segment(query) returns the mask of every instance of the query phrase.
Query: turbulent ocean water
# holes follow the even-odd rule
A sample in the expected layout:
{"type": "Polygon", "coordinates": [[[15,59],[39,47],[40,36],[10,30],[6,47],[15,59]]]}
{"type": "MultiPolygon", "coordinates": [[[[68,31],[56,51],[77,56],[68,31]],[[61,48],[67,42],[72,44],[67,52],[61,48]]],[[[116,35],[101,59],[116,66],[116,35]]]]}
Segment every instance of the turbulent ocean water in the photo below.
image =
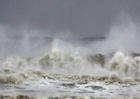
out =
{"type": "Polygon", "coordinates": [[[33,36],[24,38],[24,42],[20,37],[8,37],[8,41],[6,38],[1,44],[0,71],[0,91],[1,99],[23,99],[35,98],[40,97],[38,98],[44,97],[52,99],[57,97],[66,99],[81,99],[80,97],[87,99],[102,98],[140,98],[140,67],[139,69],[140,63],[140,55],[138,52],[134,52],[127,50],[128,51],[123,50],[119,50],[114,47],[108,47],[113,45],[109,44],[103,45],[104,43],[109,41],[106,37],[100,38],[92,38],[80,39],[76,40],[66,39],[60,39],[44,37],[31,37],[33,36]],[[41,39],[41,44],[39,43],[41,39]]]}
{"type": "Polygon", "coordinates": [[[44,34],[43,32],[24,28],[16,29],[16,30],[9,27],[4,26],[0,25],[0,99],[50,99],[83,99],[106,98],[123,98],[139,98],[140,96],[140,49],[139,47],[140,43],[139,28],[131,21],[121,25],[115,25],[109,32],[109,34],[104,37],[76,38],[67,37],[63,38],[57,37],[48,37],[46,31],[44,34]]]}

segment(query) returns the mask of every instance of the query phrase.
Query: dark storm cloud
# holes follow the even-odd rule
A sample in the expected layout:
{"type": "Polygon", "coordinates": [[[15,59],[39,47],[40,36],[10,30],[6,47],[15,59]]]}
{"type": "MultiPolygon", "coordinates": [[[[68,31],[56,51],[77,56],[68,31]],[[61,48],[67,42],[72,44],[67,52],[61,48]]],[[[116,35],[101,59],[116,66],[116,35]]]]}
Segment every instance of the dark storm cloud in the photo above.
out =
{"type": "MultiPolygon", "coordinates": [[[[140,0],[0,0],[0,24],[3,24],[8,25],[12,27],[16,27],[20,25],[18,24],[25,23],[23,22],[28,23],[28,26],[31,26],[37,29],[45,29],[45,28],[57,30],[66,30],[72,32],[72,35],[76,37],[81,37],[98,36],[102,36],[106,34],[109,30],[115,17],[122,11],[136,18],[140,18],[140,0]]],[[[55,36],[55,34],[59,35],[59,33],[54,33],[55,36]]]]}

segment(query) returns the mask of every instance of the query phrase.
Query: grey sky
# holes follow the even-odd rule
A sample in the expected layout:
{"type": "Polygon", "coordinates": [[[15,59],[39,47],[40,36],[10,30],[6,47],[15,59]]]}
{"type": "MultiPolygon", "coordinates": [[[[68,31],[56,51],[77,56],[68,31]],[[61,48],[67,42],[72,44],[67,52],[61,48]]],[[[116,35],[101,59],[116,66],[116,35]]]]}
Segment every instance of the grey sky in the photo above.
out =
{"type": "MultiPolygon", "coordinates": [[[[112,24],[112,22],[119,14],[122,11],[134,17],[139,19],[140,17],[140,0],[0,0],[0,24],[3,24],[8,25],[12,27],[16,27],[23,23],[28,23],[28,26],[31,27],[38,29],[42,29],[42,30],[47,28],[51,30],[56,30],[54,31],[61,30],[70,31],[74,37],[80,37],[102,36],[104,36],[109,30],[112,24]]],[[[52,35],[58,35],[60,34],[56,32],[52,32],[52,35]]]]}

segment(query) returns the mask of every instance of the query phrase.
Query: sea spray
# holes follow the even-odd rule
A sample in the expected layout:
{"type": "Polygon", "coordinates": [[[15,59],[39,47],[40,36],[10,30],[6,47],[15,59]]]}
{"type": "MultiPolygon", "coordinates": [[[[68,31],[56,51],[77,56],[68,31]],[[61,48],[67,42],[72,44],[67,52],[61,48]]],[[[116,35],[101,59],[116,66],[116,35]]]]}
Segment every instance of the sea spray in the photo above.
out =
{"type": "MultiPolygon", "coordinates": [[[[46,74],[52,73],[72,75],[82,75],[101,76],[108,76],[108,77],[114,73],[115,72],[121,79],[124,75],[124,77],[130,77],[134,78],[140,75],[139,72],[140,57],[138,56],[134,57],[130,55],[132,54],[127,54],[120,52],[115,53],[112,57],[113,58],[106,59],[104,58],[108,58],[104,55],[98,55],[100,54],[89,56],[87,59],[87,56],[82,55],[78,55],[80,54],[76,52],[69,54],[64,53],[60,52],[52,52],[51,54],[40,57],[32,58],[33,59],[17,57],[15,58],[5,58],[1,63],[1,69],[0,73],[1,77],[0,76],[1,82],[2,83],[19,83],[27,81],[34,80],[42,79],[43,77],[43,75],[48,75],[46,74]],[[105,62],[104,66],[100,64],[100,59],[101,61],[104,60],[105,62]],[[96,58],[97,56],[97,60],[96,58]]],[[[110,78],[113,79],[115,78],[110,78]]]]}
{"type": "Polygon", "coordinates": [[[116,70],[124,72],[127,74],[132,74],[132,75],[137,73],[139,68],[139,57],[133,58],[133,57],[129,55],[125,55],[125,54],[121,52],[117,52],[114,56],[109,63],[109,66],[110,70],[116,70]]]}

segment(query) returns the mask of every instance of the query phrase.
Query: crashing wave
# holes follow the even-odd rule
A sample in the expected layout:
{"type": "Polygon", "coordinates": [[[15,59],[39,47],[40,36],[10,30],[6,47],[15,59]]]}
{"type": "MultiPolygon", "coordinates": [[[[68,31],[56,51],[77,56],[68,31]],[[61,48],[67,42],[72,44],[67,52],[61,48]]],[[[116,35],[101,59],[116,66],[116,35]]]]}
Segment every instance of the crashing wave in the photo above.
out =
{"type": "Polygon", "coordinates": [[[139,72],[140,58],[140,57],[136,56],[138,57],[134,57],[127,55],[123,54],[125,53],[117,52],[114,56],[109,63],[109,66],[110,70],[116,70],[121,71],[127,73],[134,73],[139,72]]]}
{"type": "Polygon", "coordinates": [[[27,81],[31,81],[35,80],[40,79],[42,78],[44,74],[55,73],[73,75],[78,74],[83,75],[102,76],[108,76],[108,77],[114,73],[118,74],[118,77],[121,77],[120,72],[124,74],[122,75],[133,77],[137,77],[140,75],[140,71],[139,67],[140,63],[140,56],[136,55],[121,53],[123,52],[118,52],[113,55],[114,54],[108,54],[112,56],[111,57],[107,57],[107,56],[102,54],[98,54],[88,55],[77,52],[77,51],[73,53],[66,53],[62,51],[58,50],[57,51],[53,51],[50,53],[43,56],[29,58],[15,57],[9,57],[1,59],[0,76],[0,83],[10,83],[14,84],[23,82],[27,81]]]}

